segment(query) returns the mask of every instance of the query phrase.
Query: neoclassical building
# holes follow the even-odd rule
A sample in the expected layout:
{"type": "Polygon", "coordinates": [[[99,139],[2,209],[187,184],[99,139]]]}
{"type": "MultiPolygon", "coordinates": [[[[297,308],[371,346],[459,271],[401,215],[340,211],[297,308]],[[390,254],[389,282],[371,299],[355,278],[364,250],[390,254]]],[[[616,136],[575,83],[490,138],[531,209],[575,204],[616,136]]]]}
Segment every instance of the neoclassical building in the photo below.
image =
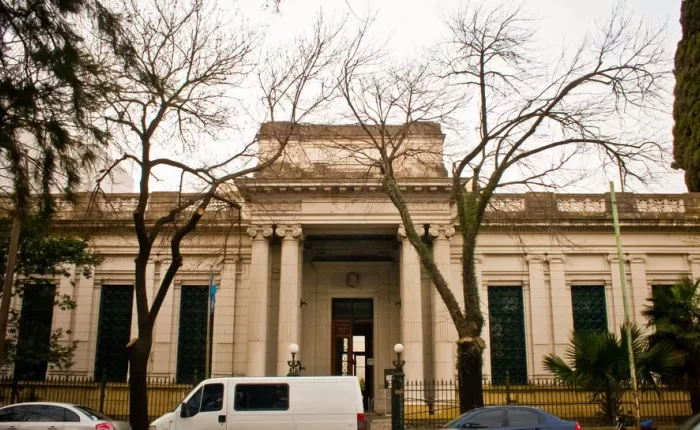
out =
{"type": "MultiPolygon", "coordinates": [[[[179,271],[158,317],[150,373],[188,383],[204,371],[208,288],[211,276],[218,287],[212,323],[212,375],[286,375],[289,343],[298,343],[305,375],[357,374],[366,379],[366,397],[377,397],[384,386],[384,370],[392,368],[393,344],[404,343],[407,378],[414,380],[454,379],[456,333],[440,300],[420,266],[416,253],[405,237],[396,209],[383,193],[374,171],[342,151],[362,144],[361,129],[351,126],[308,126],[295,135],[285,157],[268,170],[232,183],[244,203],[242,212],[214,205],[184,246],[185,265],[179,271]]],[[[589,328],[618,329],[624,317],[609,194],[569,194],[529,193],[496,195],[478,241],[477,267],[483,313],[486,317],[484,378],[501,383],[507,371],[516,383],[547,376],[541,358],[550,352],[563,353],[573,330],[589,328]]],[[[62,204],[56,227],[61,233],[89,232],[95,248],[106,258],[90,278],[55,279],[56,287],[76,300],[78,306],[72,311],[51,310],[41,323],[69,330],[78,347],[72,374],[87,376],[107,374],[111,380],[127,378],[126,343],[136,335],[133,294],[133,268],[137,245],[130,221],[136,195],[110,194],[90,206],[87,194],[77,205],[62,204]]],[[[640,313],[655,287],[670,285],[684,275],[700,276],[700,249],[698,239],[700,196],[692,194],[656,195],[622,193],[618,195],[630,306],[636,322],[644,324],[640,313]]],[[[457,297],[461,298],[460,243],[455,214],[449,200],[452,184],[439,156],[444,138],[438,124],[426,124],[414,129],[409,141],[418,148],[430,147],[431,157],[403,162],[401,185],[415,222],[457,297]]],[[[148,269],[148,294],[151,299],[169,260],[167,236],[154,250],[148,269]]],[[[149,220],[171,207],[177,196],[173,193],[153,193],[148,209],[149,220]]],[[[273,146],[269,123],[260,130],[261,150],[273,146]]]]}

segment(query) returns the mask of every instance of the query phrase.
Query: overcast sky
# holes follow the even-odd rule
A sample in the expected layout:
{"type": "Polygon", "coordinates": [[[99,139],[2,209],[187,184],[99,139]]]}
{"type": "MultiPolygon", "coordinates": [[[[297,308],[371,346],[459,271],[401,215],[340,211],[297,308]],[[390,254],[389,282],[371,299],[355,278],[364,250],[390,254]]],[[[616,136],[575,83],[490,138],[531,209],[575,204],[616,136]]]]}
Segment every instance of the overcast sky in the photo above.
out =
{"type": "MultiPolygon", "coordinates": [[[[377,15],[373,31],[378,40],[387,40],[386,49],[396,57],[407,57],[418,55],[444,38],[447,30],[442,19],[464,4],[464,0],[281,0],[279,14],[260,6],[266,0],[238,0],[239,11],[257,28],[266,28],[268,40],[283,40],[291,34],[298,33],[300,29],[311,27],[318,12],[322,11],[325,17],[341,18],[347,14],[349,20],[356,20],[373,12],[377,15]]],[[[528,0],[522,2],[529,15],[536,19],[538,41],[544,54],[550,49],[553,56],[561,52],[562,44],[576,45],[586,33],[594,28],[596,21],[604,21],[617,1],[611,0],[528,0]]],[[[679,17],[681,0],[627,0],[627,5],[639,15],[655,25],[667,25],[667,50],[671,56],[680,37],[679,17]]],[[[661,185],[650,190],[656,192],[682,193],[686,191],[681,172],[671,172],[661,185]]],[[[670,114],[673,100],[669,100],[667,120],[658,125],[670,146],[672,121],[670,114]]],[[[487,4],[500,4],[504,1],[482,0],[487,4]]],[[[156,185],[154,189],[169,188],[164,184],[156,185]]]]}

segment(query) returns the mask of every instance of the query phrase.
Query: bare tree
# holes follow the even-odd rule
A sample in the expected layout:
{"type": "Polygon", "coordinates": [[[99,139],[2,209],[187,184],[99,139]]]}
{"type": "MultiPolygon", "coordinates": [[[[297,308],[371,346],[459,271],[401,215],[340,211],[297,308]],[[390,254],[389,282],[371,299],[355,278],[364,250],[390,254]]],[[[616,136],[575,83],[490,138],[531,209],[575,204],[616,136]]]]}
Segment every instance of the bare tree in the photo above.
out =
{"type": "Polygon", "coordinates": [[[427,65],[413,66],[408,72],[378,71],[360,47],[346,58],[341,88],[350,116],[363,127],[373,158],[366,162],[380,172],[384,190],[398,210],[408,238],[417,251],[422,265],[446,306],[458,334],[458,369],[460,408],[462,412],[483,405],[482,366],[485,343],[481,336],[484,318],[481,312],[474,260],[477,239],[486,213],[497,191],[504,188],[524,188],[555,189],[581,178],[612,169],[624,179],[650,180],[649,172],[662,157],[663,147],[644,134],[643,119],[663,97],[663,80],[668,74],[668,65],[662,49],[662,31],[649,30],[641,23],[637,23],[620,7],[614,9],[610,19],[574,51],[565,52],[554,66],[537,63],[532,44],[535,24],[527,19],[520,8],[470,6],[448,19],[451,38],[437,48],[432,73],[427,65]],[[451,290],[433,259],[431,249],[418,233],[413,223],[406,197],[399,186],[403,175],[400,168],[407,156],[421,161],[427,158],[420,152],[432,149],[415,147],[411,136],[423,121],[440,121],[451,120],[462,130],[476,123],[478,131],[457,142],[450,173],[453,182],[451,202],[456,208],[462,251],[462,304],[451,290]],[[456,97],[474,101],[463,109],[456,97]],[[368,78],[367,69],[376,71],[368,78]]]}
{"type": "Polygon", "coordinates": [[[279,157],[298,124],[329,102],[335,92],[330,69],[341,49],[339,28],[324,24],[320,18],[309,37],[302,37],[279,50],[265,54],[258,34],[229,26],[221,17],[227,15],[213,8],[205,0],[151,1],[146,4],[133,0],[125,3],[121,12],[127,19],[126,31],[130,37],[133,55],[113,55],[113,72],[121,91],[113,100],[105,120],[123,135],[123,152],[112,167],[126,161],[136,164],[139,174],[138,203],[133,213],[135,232],[138,242],[138,253],[135,260],[135,289],[138,337],[129,343],[130,423],[135,430],[148,429],[147,392],[147,365],[152,345],[154,325],[174,277],[183,263],[180,247],[182,240],[193,232],[213,201],[240,210],[239,201],[226,185],[237,178],[265,168],[279,157]],[[243,122],[244,115],[235,102],[238,91],[260,94],[265,108],[259,121],[285,116],[287,122],[276,130],[273,137],[279,143],[262,155],[257,150],[258,141],[254,139],[233,150],[214,146],[236,125],[243,122]],[[150,304],[146,281],[146,267],[157,240],[169,231],[170,261],[150,304]],[[157,174],[169,171],[178,179],[180,197],[173,206],[147,213],[152,186],[157,174]],[[208,153],[219,151],[224,155],[215,161],[197,161],[194,153],[204,145],[208,153]],[[257,164],[252,164],[255,156],[261,157],[257,164]]]}

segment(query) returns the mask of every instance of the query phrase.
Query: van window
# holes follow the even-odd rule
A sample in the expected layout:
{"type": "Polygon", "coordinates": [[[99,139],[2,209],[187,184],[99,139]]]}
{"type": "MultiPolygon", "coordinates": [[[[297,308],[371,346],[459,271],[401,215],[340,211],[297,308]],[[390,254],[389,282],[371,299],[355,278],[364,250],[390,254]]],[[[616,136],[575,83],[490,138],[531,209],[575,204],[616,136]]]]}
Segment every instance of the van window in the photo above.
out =
{"type": "Polygon", "coordinates": [[[224,385],[219,383],[220,384],[211,384],[205,385],[202,398],[202,402],[200,412],[208,412],[219,411],[222,409],[223,405],[224,385]]]}
{"type": "Polygon", "coordinates": [[[237,384],[235,390],[235,397],[234,408],[236,411],[289,410],[289,384],[237,384]]]}

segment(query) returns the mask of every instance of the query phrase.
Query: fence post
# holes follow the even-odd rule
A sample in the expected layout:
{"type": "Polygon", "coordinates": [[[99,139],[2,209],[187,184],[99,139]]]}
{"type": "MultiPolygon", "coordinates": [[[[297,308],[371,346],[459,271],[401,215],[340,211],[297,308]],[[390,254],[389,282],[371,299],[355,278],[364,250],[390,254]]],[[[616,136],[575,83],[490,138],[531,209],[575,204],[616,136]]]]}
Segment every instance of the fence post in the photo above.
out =
{"type": "Polygon", "coordinates": [[[405,426],[404,418],[404,402],[405,398],[404,393],[404,378],[403,367],[405,363],[401,358],[401,354],[403,351],[403,345],[397,344],[394,348],[397,355],[397,360],[393,361],[395,369],[392,375],[391,398],[392,415],[391,418],[391,430],[404,430],[405,426]]]}
{"type": "Polygon", "coordinates": [[[511,392],[511,383],[510,374],[508,370],[506,372],[505,380],[506,400],[506,404],[510,405],[511,403],[512,405],[511,392]]]}
{"type": "Polygon", "coordinates": [[[102,370],[102,375],[100,383],[100,393],[99,412],[104,413],[104,406],[106,394],[107,378],[107,373],[106,368],[102,370]]]}
{"type": "Polygon", "coordinates": [[[11,392],[11,403],[18,403],[19,399],[19,382],[18,378],[13,375],[12,379],[11,392]]]}

